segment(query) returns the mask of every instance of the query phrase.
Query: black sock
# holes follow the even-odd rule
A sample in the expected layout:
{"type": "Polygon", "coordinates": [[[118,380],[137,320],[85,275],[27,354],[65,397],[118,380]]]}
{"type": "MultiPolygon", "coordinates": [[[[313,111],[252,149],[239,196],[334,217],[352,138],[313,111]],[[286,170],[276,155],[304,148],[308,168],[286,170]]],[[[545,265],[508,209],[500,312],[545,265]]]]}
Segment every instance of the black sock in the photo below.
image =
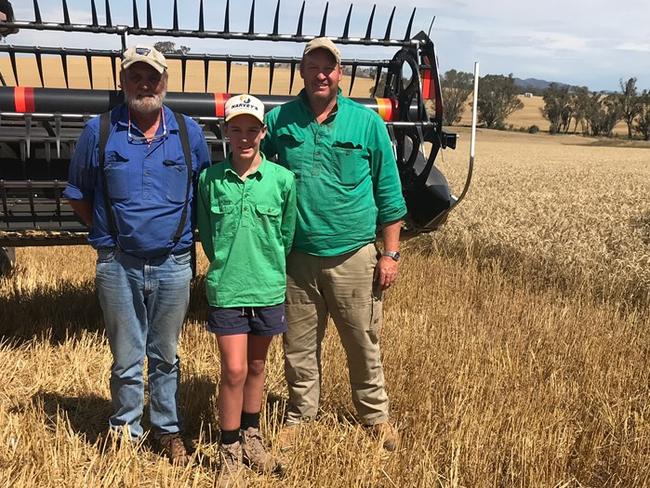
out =
{"type": "Polygon", "coordinates": [[[240,429],[232,430],[230,431],[221,429],[221,443],[226,445],[233,444],[240,441],[240,429]]]}
{"type": "Polygon", "coordinates": [[[260,412],[253,413],[249,413],[242,411],[241,418],[241,429],[244,430],[250,427],[254,428],[259,429],[260,419],[260,412]]]}

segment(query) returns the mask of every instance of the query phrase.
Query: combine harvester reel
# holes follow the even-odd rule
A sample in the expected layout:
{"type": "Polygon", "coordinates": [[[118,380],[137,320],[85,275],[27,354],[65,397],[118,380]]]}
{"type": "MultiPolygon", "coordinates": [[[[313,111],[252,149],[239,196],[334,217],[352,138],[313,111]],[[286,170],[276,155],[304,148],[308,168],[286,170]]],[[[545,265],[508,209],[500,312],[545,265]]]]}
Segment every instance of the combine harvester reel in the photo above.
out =
{"type": "MultiPolygon", "coordinates": [[[[90,0],[92,19],[90,24],[72,23],[66,0],[61,0],[63,22],[49,22],[42,18],[38,0],[33,0],[34,21],[15,20],[8,1],[0,0],[0,36],[28,30],[61,32],[61,45],[52,47],[0,44],[0,61],[11,68],[0,72],[0,196],[2,204],[0,246],[62,245],[84,243],[86,230],[61,196],[66,183],[68,164],[77,138],[88,118],[106,111],[123,101],[117,83],[120,54],[127,46],[173,39],[213,39],[209,46],[227,50],[231,41],[252,41],[249,53],[261,50],[254,42],[297,43],[301,45],[318,36],[329,36],[335,43],[346,46],[344,54],[355,46],[392,48],[396,50],[391,59],[343,59],[342,63],[348,79],[348,95],[361,77],[370,73],[375,84],[367,97],[354,99],[381,114],[393,143],[409,214],[404,236],[433,231],[444,222],[450,210],[461,201],[470,184],[473,156],[460,197],[453,197],[446,179],[434,163],[440,149],[455,148],[457,135],[443,131],[443,103],[433,42],[425,32],[411,35],[415,14],[413,9],[403,38],[391,36],[395,7],[391,13],[383,37],[373,37],[374,6],[363,38],[350,35],[352,4],[348,10],[341,37],[327,33],[328,3],[325,8],[319,33],[303,34],[304,2],[298,16],[297,30],[291,34],[279,34],[280,2],[276,5],[272,33],[255,32],[255,0],[252,1],[247,32],[237,32],[230,28],[230,4],[226,1],[222,30],[206,29],[203,0],[199,4],[198,25],[195,30],[180,29],[178,1],[174,0],[172,28],[158,28],[153,25],[151,0],[146,1],[146,23],[142,24],[137,0],[133,0],[129,26],[113,24],[110,0],[105,1],[105,21],[100,23],[95,0],[90,0]],[[107,35],[114,36],[113,49],[65,48],[67,33],[101,34],[102,47],[111,42],[107,35]],[[44,60],[51,62],[53,58],[60,60],[65,88],[47,88],[44,60]],[[27,59],[34,60],[41,86],[21,86],[19,69],[27,59]],[[91,89],[71,89],[72,60],[78,70],[80,60],[84,60],[91,89]],[[97,78],[95,63],[110,64],[111,87],[96,90],[97,78]]],[[[180,84],[181,92],[169,92],[165,102],[173,109],[193,117],[203,128],[215,162],[222,160],[229,149],[223,134],[224,103],[229,96],[234,71],[245,72],[248,91],[260,96],[268,110],[292,98],[300,57],[290,57],[203,52],[195,52],[165,53],[169,61],[180,64],[180,81],[170,73],[170,83],[180,84]],[[225,92],[210,93],[208,80],[216,68],[225,78],[225,92]],[[286,94],[278,95],[273,77],[281,70],[289,70],[286,94]],[[268,91],[252,90],[253,75],[265,70],[268,75],[268,91]],[[185,88],[190,76],[204,77],[203,92],[190,92],[185,88]],[[203,68],[191,72],[188,62],[203,68]]]]}

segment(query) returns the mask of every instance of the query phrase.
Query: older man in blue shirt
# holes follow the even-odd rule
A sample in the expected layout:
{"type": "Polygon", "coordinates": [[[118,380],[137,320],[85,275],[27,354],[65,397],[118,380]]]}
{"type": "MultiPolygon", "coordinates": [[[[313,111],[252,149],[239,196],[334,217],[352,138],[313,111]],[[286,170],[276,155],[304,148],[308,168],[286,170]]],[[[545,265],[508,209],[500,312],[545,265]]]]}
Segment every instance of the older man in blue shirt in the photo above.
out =
{"type": "Polygon", "coordinates": [[[74,210],[89,227],[89,242],[97,251],[96,284],[113,359],[110,382],[114,413],[109,420],[110,431],[137,439],[144,433],[141,423],[144,405],[143,364],[147,356],[150,399],[150,420],[161,449],[174,462],[185,462],[189,460],[181,435],[181,424],[177,407],[180,362],[177,353],[178,340],[189,302],[189,285],[192,273],[190,248],[193,244],[193,196],[200,171],[209,165],[210,156],[201,128],[190,118],[173,112],[163,104],[168,78],[166,61],[162,54],[147,45],[125,50],[122,63],[121,84],[126,102],[104,115],[89,121],[79,139],[70,166],[68,184],[64,193],[74,210]]]}

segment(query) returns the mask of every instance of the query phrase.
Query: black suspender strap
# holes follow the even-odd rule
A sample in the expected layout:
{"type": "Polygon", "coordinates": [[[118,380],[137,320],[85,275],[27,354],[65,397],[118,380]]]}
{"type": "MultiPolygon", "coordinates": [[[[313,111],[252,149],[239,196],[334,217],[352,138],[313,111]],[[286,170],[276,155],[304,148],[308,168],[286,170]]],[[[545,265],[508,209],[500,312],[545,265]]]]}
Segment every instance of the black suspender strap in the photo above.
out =
{"type": "Polygon", "coordinates": [[[110,200],[107,180],[105,168],[105,152],[108,139],[110,132],[110,124],[111,112],[110,111],[100,115],[99,152],[99,165],[103,186],[104,201],[109,231],[117,246],[117,237],[118,233],[110,200]]]}
{"type": "Polygon", "coordinates": [[[179,225],[173,237],[174,245],[179,241],[183,234],[187,218],[190,193],[192,182],[192,164],[191,153],[187,128],[184,116],[180,113],[174,112],[174,115],[177,122],[185,161],[187,169],[187,182],[185,200],[179,225]]]}

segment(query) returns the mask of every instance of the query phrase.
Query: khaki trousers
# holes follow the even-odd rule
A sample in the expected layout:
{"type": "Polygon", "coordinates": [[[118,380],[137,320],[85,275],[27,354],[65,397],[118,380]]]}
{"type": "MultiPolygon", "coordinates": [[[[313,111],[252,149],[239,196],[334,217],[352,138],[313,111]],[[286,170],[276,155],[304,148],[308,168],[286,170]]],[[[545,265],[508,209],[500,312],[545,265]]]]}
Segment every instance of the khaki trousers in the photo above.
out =
{"type": "Polygon", "coordinates": [[[292,251],[287,260],[287,281],[286,314],[289,327],[283,338],[285,357],[285,372],[289,393],[287,424],[314,418],[318,412],[321,383],[321,347],[329,315],[333,319],[346,354],[353,402],[362,424],[371,425],[388,420],[388,399],[384,385],[384,378],[380,355],[379,334],[382,321],[382,309],[381,294],[373,292],[373,276],[378,254],[373,243],[341,256],[329,257],[319,257],[292,251]]]}

